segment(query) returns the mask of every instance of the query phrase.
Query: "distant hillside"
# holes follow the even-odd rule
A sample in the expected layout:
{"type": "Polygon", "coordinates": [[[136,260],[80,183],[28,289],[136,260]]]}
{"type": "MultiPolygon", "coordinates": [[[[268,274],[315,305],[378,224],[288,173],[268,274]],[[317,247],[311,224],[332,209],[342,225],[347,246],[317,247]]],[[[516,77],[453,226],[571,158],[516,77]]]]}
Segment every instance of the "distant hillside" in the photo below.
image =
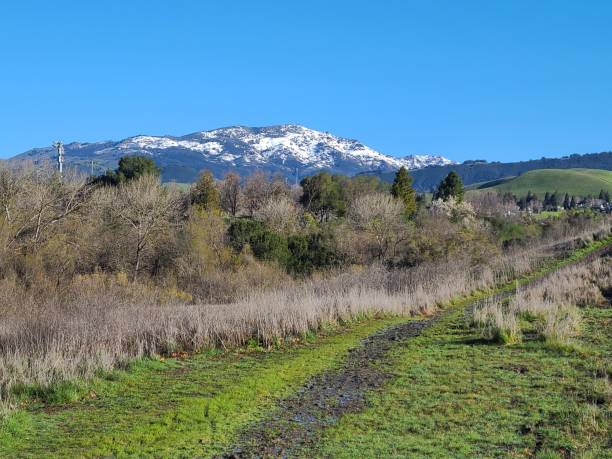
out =
{"type": "Polygon", "coordinates": [[[612,172],[606,170],[592,169],[546,169],[529,171],[517,177],[506,180],[490,182],[480,185],[476,189],[493,189],[505,192],[510,192],[518,196],[525,196],[529,190],[541,197],[547,192],[557,191],[562,194],[567,193],[571,195],[582,196],[593,195],[597,196],[602,189],[612,192],[612,172]]]}
{"type": "MultiPolygon", "coordinates": [[[[561,158],[545,158],[529,161],[504,163],[496,162],[489,163],[481,161],[470,161],[456,165],[432,166],[417,170],[411,171],[415,188],[419,191],[432,191],[448,173],[453,170],[458,173],[466,185],[481,183],[518,176],[532,170],[543,169],[569,169],[576,168],[612,170],[612,152],[590,154],[578,155],[577,154],[561,158]]],[[[391,182],[394,176],[394,172],[384,172],[376,171],[367,173],[375,175],[386,181],[391,182]]]]}
{"type": "MultiPolygon", "coordinates": [[[[115,168],[119,159],[127,155],[146,155],[152,158],[161,169],[163,181],[193,182],[203,169],[211,170],[219,179],[228,171],[237,171],[244,176],[255,171],[263,171],[270,174],[280,174],[291,180],[325,170],[350,176],[365,171],[394,171],[403,166],[414,169],[434,164],[440,165],[454,163],[440,156],[426,155],[412,155],[401,158],[394,157],[378,152],[356,140],[349,139],[295,125],[280,125],[258,128],[237,126],[193,133],[182,137],[166,136],[137,136],[117,141],[105,141],[93,143],[72,142],[65,145],[65,155],[66,167],[88,172],[92,170],[96,173],[115,168]]],[[[33,149],[14,157],[9,161],[47,162],[56,156],[51,146],[33,149]]]]}

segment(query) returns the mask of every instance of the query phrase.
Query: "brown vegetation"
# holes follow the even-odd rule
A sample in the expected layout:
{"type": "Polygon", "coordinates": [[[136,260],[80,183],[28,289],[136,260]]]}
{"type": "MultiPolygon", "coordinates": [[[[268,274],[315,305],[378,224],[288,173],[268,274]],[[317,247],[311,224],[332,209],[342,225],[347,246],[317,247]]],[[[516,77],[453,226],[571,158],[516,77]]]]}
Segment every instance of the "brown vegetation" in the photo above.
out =
{"type": "Polygon", "coordinates": [[[564,268],[548,276],[542,281],[526,289],[518,291],[515,297],[507,303],[500,301],[487,302],[475,309],[473,319],[475,324],[479,327],[486,338],[493,339],[509,344],[521,341],[522,337],[520,321],[526,321],[531,324],[538,336],[548,342],[555,344],[566,344],[580,332],[581,313],[579,308],[589,306],[609,306],[609,299],[604,296],[612,287],[612,259],[603,257],[587,264],[574,265],[564,268]]]}
{"type": "Polygon", "coordinates": [[[76,377],[88,377],[100,369],[110,369],[135,357],[215,347],[238,347],[253,339],[269,347],[334,322],[351,320],[364,314],[401,314],[428,313],[454,296],[504,282],[533,269],[553,253],[553,242],[600,232],[609,234],[609,221],[581,217],[574,221],[560,220],[529,241],[529,249],[504,249],[487,221],[472,213],[469,219],[422,208],[412,220],[406,217],[402,204],[369,179],[356,179],[317,200],[326,217],[318,220],[298,203],[301,191],[290,189],[283,181],[256,174],[241,184],[238,176],[230,175],[220,185],[206,174],[187,195],[145,174],[109,187],[73,177],[60,178],[46,169],[26,168],[18,171],[0,170],[0,339],[0,399],[8,399],[15,384],[38,384],[44,386],[76,377]]]}

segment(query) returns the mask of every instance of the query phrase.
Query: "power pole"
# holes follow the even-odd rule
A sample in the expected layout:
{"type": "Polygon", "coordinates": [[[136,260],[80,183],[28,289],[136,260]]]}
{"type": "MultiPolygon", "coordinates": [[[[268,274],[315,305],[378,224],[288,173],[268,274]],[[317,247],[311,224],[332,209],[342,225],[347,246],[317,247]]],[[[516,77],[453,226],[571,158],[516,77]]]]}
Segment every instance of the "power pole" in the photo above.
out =
{"type": "Polygon", "coordinates": [[[63,174],[64,154],[64,146],[62,141],[57,141],[53,143],[53,146],[56,150],[57,152],[58,170],[61,178],[63,174]]]}

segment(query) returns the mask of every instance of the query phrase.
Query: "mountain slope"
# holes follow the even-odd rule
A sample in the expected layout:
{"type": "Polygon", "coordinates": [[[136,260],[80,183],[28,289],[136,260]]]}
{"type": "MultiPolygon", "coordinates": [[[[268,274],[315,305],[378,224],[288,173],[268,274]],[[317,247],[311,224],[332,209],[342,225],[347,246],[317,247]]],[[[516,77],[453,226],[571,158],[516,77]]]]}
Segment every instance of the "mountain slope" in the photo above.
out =
{"type": "Polygon", "coordinates": [[[597,196],[602,189],[612,193],[612,171],[593,169],[544,169],[530,171],[511,179],[489,187],[485,183],[477,189],[494,190],[513,193],[517,196],[524,196],[530,191],[541,197],[547,192],[558,192],[562,194],[567,193],[571,195],[582,196],[592,195],[597,196]]]}
{"type": "MultiPolygon", "coordinates": [[[[450,171],[456,171],[466,185],[488,182],[518,176],[529,171],[539,169],[570,169],[575,168],[612,170],[612,152],[603,152],[580,155],[576,154],[560,158],[544,158],[528,161],[503,163],[499,162],[469,161],[459,164],[425,167],[411,172],[415,189],[419,191],[432,191],[450,171]]],[[[375,171],[370,173],[378,176],[385,181],[392,181],[395,174],[385,171],[375,171]]]]}
{"type": "MultiPolygon", "coordinates": [[[[162,169],[162,178],[167,181],[189,182],[194,180],[202,169],[210,169],[218,178],[230,170],[237,170],[242,174],[247,174],[255,170],[281,174],[292,179],[323,170],[350,175],[372,170],[385,171],[394,171],[403,165],[411,169],[436,164],[451,164],[451,160],[438,156],[425,155],[396,158],[380,153],[355,140],[348,139],[296,125],[282,125],[270,127],[252,128],[239,126],[199,132],[180,137],[168,136],[135,136],[116,142],[80,143],[76,142],[65,145],[66,165],[89,171],[93,164],[96,173],[115,166],[121,156],[140,154],[152,157],[162,169]]],[[[29,159],[35,162],[47,160],[53,157],[55,151],[51,147],[34,149],[12,158],[13,161],[29,159]]]]}

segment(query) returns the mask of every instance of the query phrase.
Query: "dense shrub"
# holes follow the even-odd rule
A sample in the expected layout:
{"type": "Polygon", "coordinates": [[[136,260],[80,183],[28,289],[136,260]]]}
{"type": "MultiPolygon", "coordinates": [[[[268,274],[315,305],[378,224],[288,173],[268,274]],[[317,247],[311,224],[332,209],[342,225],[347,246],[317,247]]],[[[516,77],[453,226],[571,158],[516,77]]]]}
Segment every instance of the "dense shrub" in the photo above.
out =
{"type": "Polygon", "coordinates": [[[288,245],[291,255],[287,266],[288,272],[299,275],[309,275],[318,269],[330,268],[336,265],[341,261],[335,251],[331,248],[329,239],[320,234],[315,233],[307,235],[293,235],[288,238],[288,245]]]}
{"type": "Polygon", "coordinates": [[[534,223],[522,221],[518,219],[507,219],[498,217],[489,219],[492,225],[493,230],[498,239],[506,246],[526,241],[531,238],[535,238],[541,235],[542,231],[542,226],[534,223]]]}
{"type": "Polygon", "coordinates": [[[228,232],[233,247],[238,251],[242,251],[248,245],[254,254],[258,259],[278,262],[282,267],[286,266],[289,260],[290,254],[286,238],[278,234],[271,231],[263,222],[247,218],[242,218],[234,221],[230,226],[228,232]]]}
{"type": "Polygon", "coordinates": [[[273,261],[291,273],[297,275],[309,275],[317,269],[327,268],[337,265],[338,257],[331,247],[329,237],[325,237],[319,233],[295,234],[286,237],[270,230],[264,222],[246,218],[234,220],[230,226],[228,232],[233,247],[238,251],[244,250],[247,245],[258,259],[266,261],[273,261]]]}

